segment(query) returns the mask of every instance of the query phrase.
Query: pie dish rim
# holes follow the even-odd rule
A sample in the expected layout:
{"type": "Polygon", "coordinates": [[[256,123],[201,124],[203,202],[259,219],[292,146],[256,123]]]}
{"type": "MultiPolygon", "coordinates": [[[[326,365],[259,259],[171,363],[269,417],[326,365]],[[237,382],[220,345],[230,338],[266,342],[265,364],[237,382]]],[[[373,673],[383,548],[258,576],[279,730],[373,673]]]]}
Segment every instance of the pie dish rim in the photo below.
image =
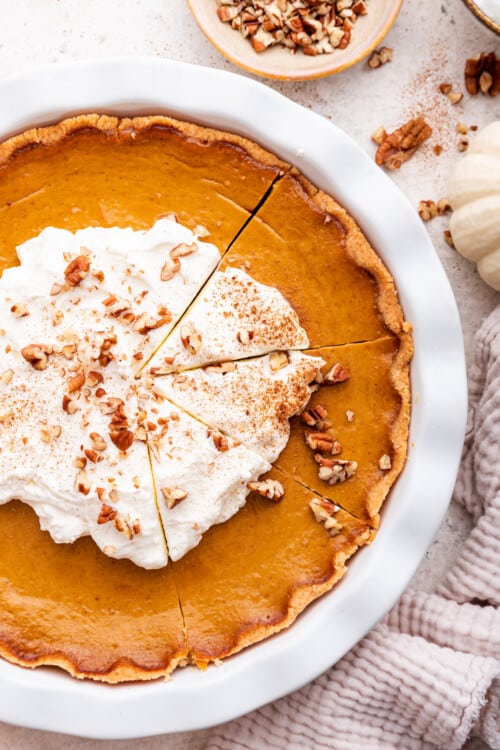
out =
{"type": "Polygon", "coordinates": [[[201,673],[188,668],[170,682],[110,687],[79,682],[48,669],[31,671],[0,662],[0,682],[5,694],[0,719],[13,723],[96,738],[127,738],[200,728],[228,720],[279,697],[310,681],[342,656],[382,616],[402,592],[437,531],[448,505],[460,456],[466,416],[466,385],[462,335],[456,305],[449,284],[419,217],[384,173],[339,128],[263,85],[231,73],[179,63],[146,58],[123,58],[45,67],[0,83],[0,99],[6,102],[0,125],[2,139],[33,126],[56,121],[77,112],[96,111],[118,114],[166,112],[172,116],[244,134],[298,167],[313,183],[334,196],[357,219],[375,247],[386,247],[380,254],[395,276],[406,317],[414,323],[415,356],[412,367],[414,413],[412,418],[409,460],[395,489],[376,541],[351,563],[349,575],[334,592],[309,607],[293,628],[226,661],[224,668],[201,673]],[[425,494],[431,474],[438,488],[436,503],[425,494]],[[289,657],[307,643],[307,660],[297,661],[289,657]],[[279,125],[280,116],[294,123],[285,136],[279,125]],[[335,623],[336,639],[326,638],[324,625],[335,623]],[[355,594],[361,585],[364,595],[362,617],[355,594]],[[397,208],[399,219],[388,226],[383,219],[394,215],[397,208]],[[304,144],[302,132],[315,133],[308,144],[304,144]],[[376,597],[371,583],[384,584],[376,597]],[[420,279],[422,291],[414,289],[414,278],[420,279]],[[418,501],[418,508],[412,507],[407,495],[418,501]],[[193,697],[200,710],[192,715],[193,697]],[[432,376],[425,370],[432,357],[432,376]],[[334,161],[333,175],[327,168],[334,161]],[[362,191],[356,179],[363,179],[362,191]],[[405,549],[404,562],[398,556],[405,549]]]}

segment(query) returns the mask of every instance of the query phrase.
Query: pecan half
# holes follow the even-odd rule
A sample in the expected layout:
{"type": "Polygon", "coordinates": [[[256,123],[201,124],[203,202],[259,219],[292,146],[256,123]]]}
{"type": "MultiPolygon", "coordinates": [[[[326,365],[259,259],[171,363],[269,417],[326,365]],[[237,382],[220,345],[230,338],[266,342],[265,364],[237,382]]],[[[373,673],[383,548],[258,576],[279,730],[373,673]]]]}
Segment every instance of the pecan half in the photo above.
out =
{"type": "Polygon", "coordinates": [[[75,287],[79,285],[83,279],[85,279],[88,274],[90,267],[90,263],[88,257],[84,255],[80,255],[69,263],[64,272],[66,283],[71,287],[75,287]]]}
{"type": "Polygon", "coordinates": [[[405,123],[399,128],[392,133],[388,133],[382,128],[372,135],[372,139],[378,144],[378,148],[375,157],[376,164],[391,169],[399,169],[403,163],[411,158],[419,147],[432,135],[432,129],[425,121],[423,117],[416,117],[405,123]]]}
{"type": "Polygon", "coordinates": [[[489,53],[482,53],[475,57],[466,60],[464,72],[465,82],[466,88],[469,94],[474,95],[480,93],[491,96],[496,96],[500,91],[500,61],[494,52],[489,53]]]}

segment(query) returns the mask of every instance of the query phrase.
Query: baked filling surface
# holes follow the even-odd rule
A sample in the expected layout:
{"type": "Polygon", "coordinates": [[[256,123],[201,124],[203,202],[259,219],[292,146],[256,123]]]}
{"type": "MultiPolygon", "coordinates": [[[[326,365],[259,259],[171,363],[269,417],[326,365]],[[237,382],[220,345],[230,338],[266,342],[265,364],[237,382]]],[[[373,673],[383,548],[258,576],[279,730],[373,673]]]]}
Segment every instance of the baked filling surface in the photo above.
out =
{"type": "MultiPolygon", "coordinates": [[[[20,135],[0,145],[0,269],[17,264],[16,248],[52,226],[74,232],[90,227],[118,227],[141,231],[174,218],[218,249],[199,284],[168,324],[149,329],[147,346],[137,347],[129,334],[118,337],[139,371],[139,394],[121,393],[129,411],[134,397],[140,414],[145,388],[155,424],[143,441],[120,452],[141,450],[144,474],[152,468],[156,481],[150,523],[166,535],[171,560],[167,566],[160,558],[148,569],[107,556],[87,537],[55,545],[30,508],[16,499],[0,506],[5,542],[0,553],[0,651],[5,658],[26,666],[57,664],[75,675],[113,682],[161,677],[183,663],[208,664],[288,626],[310,601],[329,590],[345,571],[346,560],[375,535],[381,505],[404,465],[407,448],[411,335],[400,308],[392,278],[350,216],[291,167],[244,138],[160,117],[119,120],[91,115],[20,135]],[[238,451],[238,465],[249,467],[243,497],[233,488],[219,505],[216,525],[195,528],[200,511],[188,512],[190,493],[202,505],[215,470],[227,475],[223,461],[238,451]],[[164,486],[174,461],[190,468],[188,495],[180,484],[164,486]],[[193,549],[178,530],[191,527],[201,539],[193,549]],[[178,436],[201,452],[201,471],[190,449],[180,452],[178,436]],[[260,310],[281,324],[267,326],[260,310]],[[163,443],[154,439],[169,422],[163,443]],[[262,300],[263,288],[278,290],[262,300]],[[203,323],[208,334],[197,340],[203,323]]],[[[122,357],[105,367],[118,384],[122,357]]],[[[0,400],[11,402],[12,383],[1,383],[0,400]]],[[[96,507],[97,515],[113,505],[108,495],[96,507]]],[[[49,368],[34,373],[49,389],[49,368]]],[[[115,517],[95,525],[104,529],[115,527],[115,517]]]]}

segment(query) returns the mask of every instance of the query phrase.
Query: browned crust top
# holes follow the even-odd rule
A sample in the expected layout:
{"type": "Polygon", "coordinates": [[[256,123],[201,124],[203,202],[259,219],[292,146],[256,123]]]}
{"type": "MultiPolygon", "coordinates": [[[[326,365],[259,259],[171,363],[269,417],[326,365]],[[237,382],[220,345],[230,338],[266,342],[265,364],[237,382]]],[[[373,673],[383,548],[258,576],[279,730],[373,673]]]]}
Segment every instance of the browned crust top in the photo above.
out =
{"type": "Polygon", "coordinates": [[[289,165],[259,145],[240,135],[175,119],[165,115],[157,115],[131,118],[94,114],[83,114],[62,120],[56,124],[33,128],[11,137],[0,144],[0,165],[4,164],[18,152],[31,146],[41,145],[50,146],[61,142],[66,138],[81,131],[88,130],[98,131],[106,135],[134,135],[146,132],[154,128],[172,128],[187,139],[192,139],[204,145],[227,143],[240,148],[247,152],[255,161],[283,172],[289,169],[289,165]]]}

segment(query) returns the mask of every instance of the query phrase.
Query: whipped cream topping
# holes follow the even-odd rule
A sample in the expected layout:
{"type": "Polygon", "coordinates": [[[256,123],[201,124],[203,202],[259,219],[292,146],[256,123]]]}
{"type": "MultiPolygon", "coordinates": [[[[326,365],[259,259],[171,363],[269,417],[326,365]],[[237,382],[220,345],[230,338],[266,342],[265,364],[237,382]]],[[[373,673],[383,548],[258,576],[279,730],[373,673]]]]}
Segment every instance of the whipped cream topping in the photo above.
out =
{"type": "Polygon", "coordinates": [[[0,293],[9,310],[16,306],[25,308],[29,314],[16,329],[12,330],[12,320],[22,320],[9,314],[9,326],[20,348],[34,341],[58,346],[65,332],[86,330],[90,334],[111,330],[117,339],[114,349],[114,356],[122,373],[129,375],[131,367],[138,370],[177,322],[221,258],[216,246],[201,242],[186,228],[169,219],[160,219],[149,231],[115,228],[86,228],[73,234],[63,229],[48,228],[18,248],[21,270],[17,267],[6,269],[1,280],[0,293]],[[72,262],[76,264],[74,271],[68,271],[72,262]],[[84,277],[78,281],[78,272],[84,277]]]}
{"type": "Polygon", "coordinates": [[[167,341],[151,361],[151,371],[156,374],[173,372],[231,359],[239,359],[258,356],[276,350],[305,349],[309,343],[305,330],[301,328],[297,314],[277,289],[257,282],[245,272],[235,268],[230,268],[223,271],[216,271],[167,341]]]}
{"type": "Polygon", "coordinates": [[[151,441],[152,465],[160,513],[171,559],[176,561],[198,544],[203,533],[213,525],[226,521],[243,506],[249,491],[247,484],[272,468],[270,464],[258,454],[188,415],[166,400],[161,399],[157,404],[158,410],[154,417],[158,426],[151,441]]]}
{"type": "Polygon", "coordinates": [[[68,543],[88,534],[107,556],[129,559],[144,568],[158,568],[185,555],[213,524],[225,522],[245,503],[249,484],[268,470],[289,439],[289,418],[304,408],[322,360],[296,352],[273,351],[264,356],[199,368],[200,363],[246,357],[275,348],[307,346],[307,337],[291,307],[277,291],[256,282],[239,270],[215,273],[182,321],[182,317],[221,259],[218,250],[172,220],[162,219],[150,230],[88,228],[75,233],[49,228],[17,249],[21,265],[4,271],[0,284],[0,504],[18,498],[34,507],[41,525],[57,543],[68,543]],[[136,375],[157,349],[154,361],[198,368],[154,378],[150,374],[136,375]],[[199,329],[200,337],[189,337],[185,345],[182,325],[199,329]]]}
{"type": "Polygon", "coordinates": [[[38,371],[12,346],[6,336],[0,336],[0,477],[0,504],[18,498],[31,505],[39,517],[41,528],[48,531],[56,542],[72,542],[82,535],[90,535],[105,554],[118,558],[127,557],[146,569],[167,565],[166,547],[154,500],[147,446],[135,438],[125,452],[129,432],[138,432],[136,425],[140,412],[137,398],[112,361],[106,368],[97,368],[104,380],[96,385],[90,371],[86,370],[85,385],[70,394],[68,381],[84,371],[78,361],[78,347],[70,360],[63,354],[50,354],[46,368],[38,371]]]}
{"type": "Polygon", "coordinates": [[[310,385],[325,362],[320,358],[312,357],[299,352],[274,352],[255,359],[230,362],[157,378],[155,388],[161,395],[171,400],[178,406],[191,412],[206,423],[231,436],[256,452],[269,462],[275,461],[287,443],[290,432],[289,419],[303,410],[311,395],[310,385]]]}

